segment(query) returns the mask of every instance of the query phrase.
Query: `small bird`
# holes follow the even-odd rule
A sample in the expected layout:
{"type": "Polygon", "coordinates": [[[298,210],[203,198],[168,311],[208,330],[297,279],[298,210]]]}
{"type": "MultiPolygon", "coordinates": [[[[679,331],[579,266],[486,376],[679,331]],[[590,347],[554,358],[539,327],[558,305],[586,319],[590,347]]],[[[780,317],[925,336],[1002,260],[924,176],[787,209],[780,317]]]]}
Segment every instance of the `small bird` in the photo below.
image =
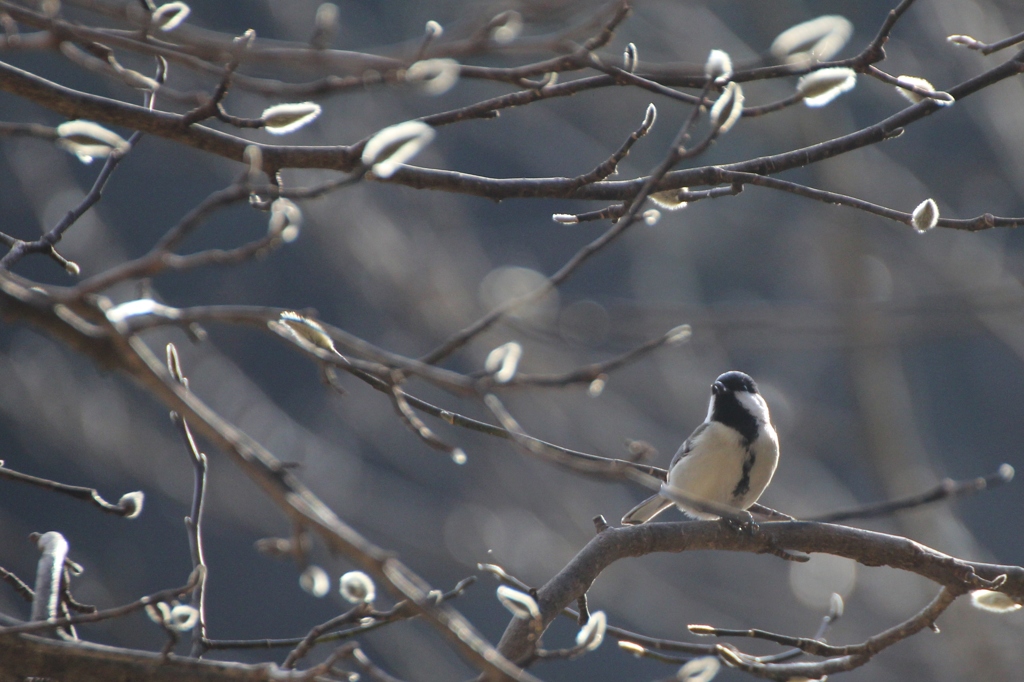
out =
{"type": "MultiPolygon", "coordinates": [[[[779,454],[778,437],[770,419],[768,407],[751,377],[739,371],[729,371],[719,376],[711,387],[712,394],[706,419],[683,443],[671,461],[668,473],[667,486],[678,490],[686,496],[745,511],[756,502],[770,482],[777,466],[779,454]]],[[[625,526],[645,523],[675,503],[659,494],[655,494],[628,512],[621,520],[625,526]]],[[[697,519],[715,519],[717,515],[679,505],[684,513],[697,519]]]]}

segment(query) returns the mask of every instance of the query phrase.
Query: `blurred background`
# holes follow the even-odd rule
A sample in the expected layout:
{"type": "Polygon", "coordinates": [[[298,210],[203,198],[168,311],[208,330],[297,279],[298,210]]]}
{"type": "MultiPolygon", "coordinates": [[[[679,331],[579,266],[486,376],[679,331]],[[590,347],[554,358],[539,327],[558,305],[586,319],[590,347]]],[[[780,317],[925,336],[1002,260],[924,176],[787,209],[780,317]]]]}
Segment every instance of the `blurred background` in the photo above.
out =
{"type": "MultiPolygon", "coordinates": [[[[1020,468],[1024,423],[1024,240],[1012,229],[969,234],[939,228],[926,234],[856,211],[750,187],[738,196],[695,203],[652,226],[638,225],[592,260],[546,301],[486,333],[447,363],[459,371],[478,371],[490,349],[513,339],[523,345],[522,372],[563,372],[625,351],[682,323],[693,325],[693,339],[612,374],[599,397],[578,388],[504,391],[502,398],[530,434],[574,449],[620,458],[628,439],[643,439],[657,448],[661,467],[705,414],[709,385],[723,370],[742,369],[759,381],[783,444],[780,468],[762,503],[800,517],[922,491],[943,479],[987,475],[1005,461],[1020,468]]],[[[387,397],[346,376],[344,396],[323,386],[316,367],[266,332],[210,324],[208,341],[195,345],[177,330],[146,333],[152,349],[176,342],[193,392],[284,460],[347,522],[443,590],[491,562],[536,587],[549,580],[593,535],[593,516],[615,521],[646,494],[630,484],[595,482],[523,456],[508,443],[427,419],[429,426],[469,455],[462,467],[425,445],[400,424],[387,397]]],[[[250,304],[317,310],[320,318],[394,352],[420,356],[509,294],[554,271],[608,224],[558,225],[549,216],[602,208],[596,203],[537,200],[492,201],[367,182],[302,204],[305,222],[299,239],[262,261],[157,278],[153,288],[169,305],[250,304]]],[[[106,608],[184,581],[191,567],[184,525],[192,494],[192,465],[163,407],[120,377],[100,373],[83,358],[23,326],[0,326],[0,456],[11,469],[98,489],[110,500],[137,488],[147,493],[142,517],[129,522],[37,489],[0,481],[0,564],[30,582],[38,555],[27,534],[60,530],[86,572],[73,584],[79,600],[106,608]]],[[[916,613],[937,588],[921,578],[825,556],[795,565],[770,556],[694,553],[619,561],[590,591],[590,609],[607,611],[611,623],[658,637],[690,640],[689,622],[812,636],[834,591],[846,599],[846,613],[828,639],[854,644],[916,613]]],[[[902,137],[782,177],[907,211],[932,196],[945,217],[1024,216],[1024,87],[1011,78],[912,125],[902,137]]],[[[495,177],[575,176],[603,161],[640,124],[649,101],[658,105],[658,124],[620,167],[621,179],[646,175],[660,160],[690,108],[631,88],[616,87],[504,111],[498,119],[447,126],[414,164],[495,177]]],[[[209,634],[214,639],[299,636],[345,608],[336,591],[319,600],[300,590],[295,565],[256,553],[255,539],[289,533],[288,524],[221,452],[211,451],[206,523],[209,634]]],[[[710,49],[726,49],[738,65],[758,63],[779,31],[821,14],[844,14],[856,28],[841,57],[854,55],[875,35],[892,1],[687,1],[641,1],[605,51],[613,61],[633,41],[643,62],[702,65],[710,49]]],[[[206,195],[230,183],[241,166],[147,136],[119,167],[101,203],[68,232],[61,249],[88,276],[142,253],[206,195]]],[[[987,615],[960,599],[940,620],[942,634],[919,633],[842,679],[887,682],[1024,679],[1024,614],[987,615]]],[[[1024,29],[1024,9],[1014,0],[920,0],[896,27],[881,68],[948,88],[1012,57],[1013,49],[987,57],[946,43],[949,33],[992,42],[1024,29]]],[[[605,5],[579,0],[338,3],[340,26],[331,48],[406,55],[433,19],[453,38],[508,8],[522,12],[527,38],[578,25],[605,5]]],[[[1017,485],[863,524],[972,560],[1024,565],[1024,493],[1017,485]]],[[[796,108],[741,122],[693,165],[733,162],[810,145],[871,125],[907,105],[892,87],[861,77],[857,88],[823,109],[796,108]]],[[[30,239],[79,202],[98,170],[38,139],[0,140],[0,205],[7,233],[30,239]]],[[[392,87],[325,97],[321,119],[285,140],[249,130],[254,141],[347,145],[387,125],[509,92],[508,85],[465,80],[439,98],[392,87]]],[[[413,680],[459,680],[472,674],[427,625],[409,621],[359,639],[373,659],[397,677],[413,680]]],[[[254,27],[259,37],[303,42],[311,36],[318,0],[224,2],[193,2],[189,23],[234,35],[254,27]]],[[[608,642],[581,660],[534,667],[541,679],[652,679],[674,674],[674,667],[628,656],[608,642]]],[[[57,53],[9,52],[1,58],[64,84],[132,102],[138,95],[72,66],[57,53]]],[[[234,245],[265,233],[267,216],[244,206],[217,213],[187,245],[191,249],[234,245]]],[[[495,642],[509,620],[487,575],[453,604],[495,642]]],[[[159,650],[162,632],[140,615],[80,631],[89,640],[159,650]]],[[[58,125],[59,116],[7,94],[0,98],[2,120],[58,125]]],[[[409,392],[462,414],[490,420],[483,407],[413,381],[409,392]]],[[[28,258],[15,271],[53,285],[71,282],[48,258],[28,258]]],[[[748,106],[790,95],[793,78],[746,85],[748,106]]],[[[226,100],[230,113],[254,117],[275,101],[236,89],[226,100]]],[[[183,91],[210,87],[209,81],[172,65],[169,84],[183,91]]],[[[570,645],[577,627],[565,619],[544,636],[548,648],[570,645]]],[[[312,558],[335,578],[353,566],[316,547],[312,558]]],[[[0,611],[25,618],[29,609],[10,589],[0,589],[0,611]]],[[[332,173],[288,170],[285,186],[321,183],[332,173]]],[[[248,73],[304,80],[323,74],[259,66],[248,73]]],[[[212,652],[210,657],[282,661],[281,652],[212,652]]],[[[532,58],[513,54],[471,57],[465,62],[509,66],[532,58]]],[[[134,287],[108,291],[116,303],[136,297],[134,287]]],[[[776,647],[742,641],[743,650],[770,654],[776,647]]],[[[126,65],[150,72],[148,61],[118,55],[126,65]]]]}

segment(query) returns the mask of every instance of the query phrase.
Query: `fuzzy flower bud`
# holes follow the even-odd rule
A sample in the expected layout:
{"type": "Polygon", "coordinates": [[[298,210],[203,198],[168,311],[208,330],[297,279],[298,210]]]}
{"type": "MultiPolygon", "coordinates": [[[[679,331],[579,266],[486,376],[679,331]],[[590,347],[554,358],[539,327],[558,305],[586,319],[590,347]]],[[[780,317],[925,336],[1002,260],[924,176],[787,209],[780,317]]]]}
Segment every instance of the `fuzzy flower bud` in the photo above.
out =
{"type": "Polygon", "coordinates": [[[340,581],[340,592],[343,598],[352,604],[371,603],[375,600],[375,585],[372,579],[365,573],[361,571],[350,571],[341,576],[340,581]]]}
{"type": "Polygon", "coordinates": [[[780,34],[773,42],[770,49],[771,53],[782,62],[799,65],[828,60],[841,50],[853,33],[853,24],[844,17],[837,15],[826,15],[796,25],[780,34]]]}
{"type": "Polygon", "coordinates": [[[144,494],[141,490],[127,493],[120,498],[116,506],[124,511],[124,518],[129,519],[137,518],[142,512],[144,500],[144,494]]]}
{"type": "Polygon", "coordinates": [[[526,620],[536,620],[540,619],[540,610],[535,600],[529,595],[504,585],[497,587],[497,596],[502,605],[512,613],[515,617],[526,620]]]}
{"type": "Polygon", "coordinates": [[[361,160],[367,166],[371,166],[374,174],[381,178],[387,178],[394,174],[404,163],[416,155],[434,139],[436,133],[432,127],[425,123],[413,120],[384,128],[370,138],[364,148],[361,160]]]}
{"type": "Polygon", "coordinates": [[[514,10],[508,10],[494,17],[491,22],[492,29],[490,35],[492,40],[499,45],[505,45],[514,41],[520,34],[524,25],[523,19],[521,14],[514,10]]]}
{"type": "Polygon", "coordinates": [[[634,43],[629,43],[624,50],[623,69],[624,70],[630,73],[634,73],[638,62],[638,52],[634,43]]]}
{"type": "Polygon", "coordinates": [[[680,197],[681,193],[687,192],[689,188],[685,188],[665,190],[650,194],[651,201],[660,208],[670,211],[678,210],[687,206],[689,202],[683,201],[680,197]]]}
{"type": "Polygon", "coordinates": [[[843,67],[835,67],[815,71],[804,76],[798,80],[796,88],[798,93],[803,96],[803,100],[806,106],[814,108],[824,106],[840,95],[853,89],[856,85],[857,74],[854,70],[843,67]]]}
{"type": "Polygon", "coordinates": [[[168,32],[173,30],[182,24],[189,15],[191,11],[190,7],[184,2],[176,1],[159,6],[152,14],[151,19],[153,24],[159,27],[161,31],[168,32]]]}
{"type": "Polygon", "coordinates": [[[983,590],[975,590],[971,592],[971,601],[972,605],[979,609],[991,612],[1000,613],[1008,613],[1021,609],[1022,605],[1018,603],[1010,596],[1002,592],[981,589],[983,590]]]}
{"type": "Polygon", "coordinates": [[[742,114],[744,98],[741,86],[735,82],[729,82],[712,107],[710,113],[711,126],[720,134],[728,132],[742,114]]]}
{"type": "Polygon", "coordinates": [[[260,118],[266,131],[275,135],[284,135],[295,131],[305,126],[317,118],[322,111],[320,105],[313,102],[304,102],[300,103],[286,103],[274,105],[264,110],[260,118]]]}
{"type": "Polygon", "coordinates": [[[435,20],[428,20],[425,25],[425,35],[432,39],[440,38],[443,34],[443,28],[441,24],[435,20]]]}
{"type": "Polygon", "coordinates": [[[324,569],[316,565],[309,565],[300,576],[299,582],[302,589],[306,592],[317,598],[322,598],[330,591],[330,578],[324,569]]]}
{"type": "Polygon", "coordinates": [[[601,611],[597,611],[590,614],[590,617],[587,622],[579,631],[576,637],[577,646],[581,647],[586,651],[592,651],[598,648],[603,641],[607,625],[607,620],[605,612],[601,611]]]}
{"type": "Polygon", "coordinates": [[[924,233],[935,227],[939,218],[939,211],[936,203],[933,199],[928,198],[917,206],[914,210],[911,217],[911,224],[918,233],[924,233]]]}
{"type": "Polygon", "coordinates": [[[90,164],[94,158],[104,158],[115,153],[123,155],[130,150],[130,144],[119,135],[93,122],[82,120],[74,120],[60,124],[56,129],[58,137],[55,144],[70,153],[75,154],[83,163],[90,164]]]}
{"type": "Polygon", "coordinates": [[[725,51],[714,49],[710,51],[704,70],[707,78],[719,82],[726,82],[732,77],[733,69],[731,58],[725,51]]]}
{"type": "Polygon", "coordinates": [[[448,58],[436,58],[417,61],[406,70],[405,77],[406,81],[417,86],[425,94],[434,96],[443,94],[452,88],[459,81],[460,71],[460,65],[458,61],[448,58]]]}
{"type": "Polygon", "coordinates": [[[522,355],[522,347],[518,342],[510,341],[492,350],[488,355],[485,361],[485,370],[493,375],[495,382],[500,384],[509,382],[513,379],[517,371],[519,362],[522,355]]]}
{"type": "Polygon", "coordinates": [[[268,225],[268,234],[279,236],[282,241],[289,243],[297,240],[302,223],[302,212],[295,203],[285,198],[278,198],[271,205],[270,211],[271,215],[268,225]]]}
{"type": "Polygon", "coordinates": [[[280,314],[279,321],[297,336],[314,346],[321,349],[337,353],[332,339],[326,333],[321,325],[316,321],[292,311],[285,311],[280,314]]]}
{"type": "Polygon", "coordinates": [[[896,86],[897,92],[912,103],[916,104],[926,99],[930,99],[941,106],[948,106],[954,103],[955,99],[947,93],[943,92],[937,92],[932,84],[925,79],[912,76],[902,75],[897,77],[897,81],[901,84],[896,86]],[[929,97],[906,87],[900,87],[905,86],[915,87],[918,89],[934,92],[935,96],[929,97]]]}
{"type": "Polygon", "coordinates": [[[718,673],[721,667],[719,659],[714,656],[705,656],[690,660],[680,668],[676,675],[677,682],[710,682],[718,673]]]}
{"type": "Polygon", "coordinates": [[[170,609],[169,613],[169,617],[165,619],[165,623],[171,628],[180,632],[184,632],[192,630],[199,620],[199,613],[197,609],[189,605],[183,605],[179,604],[170,609]]]}

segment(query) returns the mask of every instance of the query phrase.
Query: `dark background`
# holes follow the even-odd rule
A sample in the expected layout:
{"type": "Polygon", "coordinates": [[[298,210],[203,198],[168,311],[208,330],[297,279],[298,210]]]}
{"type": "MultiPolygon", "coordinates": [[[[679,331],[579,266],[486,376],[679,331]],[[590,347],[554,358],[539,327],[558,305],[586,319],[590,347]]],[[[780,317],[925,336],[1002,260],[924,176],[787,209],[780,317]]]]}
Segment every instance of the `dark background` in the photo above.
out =
{"type": "MultiPolygon", "coordinates": [[[[597,399],[582,389],[509,391],[504,400],[530,434],[588,452],[621,457],[626,439],[644,439],[658,449],[662,466],[705,413],[709,383],[722,371],[741,368],[756,377],[771,407],[782,445],[781,467],[762,502],[800,517],[925,490],[944,477],[968,478],[1022,462],[1024,362],[1024,241],[1013,229],[971,234],[939,229],[924,235],[874,216],[749,186],[740,196],[694,204],[651,227],[639,225],[583,267],[540,310],[495,328],[449,362],[454,369],[478,370],[490,349],[511,339],[524,344],[523,372],[560,372],[622,352],[683,322],[693,325],[694,339],[613,374],[597,399]]],[[[299,463],[298,475],[344,519],[443,590],[490,561],[535,586],[543,584],[592,537],[594,515],[615,521],[644,494],[630,485],[593,482],[526,458],[505,442],[427,422],[469,454],[463,467],[427,447],[399,423],[386,397],[349,378],[342,397],[320,384],[315,367],[266,333],[211,324],[207,343],[192,346],[179,331],[147,334],[154,350],[175,341],[195,393],[282,459],[299,463]]],[[[154,288],[169,305],[253,304],[316,309],[321,318],[390,350],[418,356],[484,311],[511,282],[551,273],[607,224],[557,225],[550,214],[599,209],[599,204],[529,200],[491,201],[368,182],[303,205],[306,221],[299,240],[268,258],[245,265],[159,277],[154,288]]],[[[0,328],[0,455],[12,469],[99,489],[109,500],[142,488],[147,502],[141,518],[128,522],[37,489],[0,481],[0,564],[31,582],[37,555],[27,534],[60,530],[86,572],[75,584],[78,598],[105,608],[184,581],[191,567],[183,521],[191,500],[193,469],[164,409],[120,377],[98,373],[87,361],[26,328],[6,324],[0,328]]],[[[764,556],[696,553],[654,556],[614,564],[593,586],[589,602],[618,625],[661,637],[689,639],[688,622],[812,635],[834,590],[846,598],[847,611],[829,641],[852,644],[904,619],[930,601],[936,587],[920,578],[820,555],[803,566],[764,556]]],[[[902,137],[782,177],[907,211],[932,196],[945,217],[1024,214],[1023,81],[1011,78],[911,126],[902,137]]],[[[298,636],[344,608],[336,592],[319,601],[299,589],[295,566],[258,555],[253,540],[290,531],[280,515],[220,452],[209,451],[208,618],[212,638],[298,636]]],[[[606,158],[641,122],[651,94],[619,87],[501,112],[501,118],[446,127],[414,164],[496,177],[577,176],[606,158]]],[[[61,250],[89,275],[140,254],[207,194],[229,183],[240,166],[147,136],[120,166],[101,203],[68,233],[61,250]]],[[[640,3],[606,50],[611,60],[633,41],[642,61],[702,64],[710,48],[726,49],[739,64],[757,61],[780,30],[820,14],[843,13],[857,29],[841,56],[852,55],[872,38],[892,5],[886,2],[651,2],[640,3]]],[[[941,618],[942,634],[920,633],[843,679],[883,681],[1023,680],[1022,615],[982,614],[962,599],[941,618]]],[[[953,32],[993,41],[1024,29],[1024,10],[1012,1],[920,0],[896,27],[882,68],[949,87],[1011,57],[980,55],[945,43],[953,32]]],[[[602,5],[568,1],[486,5],[482,3],[342,2],[335,48],[402,54],[432,18],[455,34],[482,16],[516,6],[534,36],[581,22],[602,5]]],[[[966,559],[1024,564],[1024,496],[1015,484],[983,495],[864,524],[966,559]]],[[[813,144],[876,122],[907,105],[888,85],[861,77],[857,88],[822,110],[799,107],[740,123],[696,164],[730,162],[813,144]]],[[[40,140],[6,138],[0,145],[0,206],[5,232],[30,239],[78,202],[98,171],[40,140]]],[[[387,125],[509,91],[505,84],[464,82],[437,99],[405,89],[377,89],[327,98],[319,121],[284,140],[249,131],[254,140],[347,145],[387,125]]],[[[373,658],[396,676],[417,680],[462,679],[472,674],[428,626],[412,621],[360,638],[373,658]]],[[[260,37],[304,41],[310,34],[317,1],[193,2],[192,24],[236,34],[252,26],[260,37]]],[[[580,661],[537,666],[542,679],[650,679],[675,672],[662,664],[632,659],[608,643],[580,661]]],[[[657,125],[620,167],[620,178],[642,176],[657,164],[690,109],[660,97],[657,125]]],[[[190,249],[237,244],[265,232],[266,216],[244,206],[219,213],[187,244],[190,249]]],[[[70,86],[135,101],[136,94],[83,73],[55,54],[9,53],[2,58],[70,86]]],[[[485,575],[456,605],[495,642],[509,619],[485,575]]],[[[164,638],[142,615],[84,629],[85,638],[157,650],[164,638]]],[[[0,118],[57,125],[60,117],[5,94],[0,96],[0,118]]],[[[482,407],[414,383],[412,393],[471,416],[487,418],[482,407]]],[[[16,271],[52,284],[70,282],[50,260],[30,257],[16,271]]],[[[789,95],[792,78],[746,86],[748,105],[789,95]]],[[[274,101],[236,90],[226,100],[231,113],[254,117],[274,101]]],[[[577,628],[565,620],[544,636],[548,647],[570,644],[577,628]]],[[[352,566],[317,547],[313,558],[336,578],[352,566]]],[[[184,91],[210,83],[172,65],[171,84],[184,91]]],[[[26,618],[29,609],[8,589],[0,591],[0,610],[26,618]]],[[[326,172],[285,171],[286,186],[330,179],[326,172]]],[[[251,72],[303,80],[319,74],[263,68],[251,72]]],[[[512,64],[524,58],[481,56],[467,63],[512,64]]],[[[116,303],[136,297],[133,287],[109,291],[116,303]]],[[[744,642],[748,652],[776,649],[744,642]]]]}

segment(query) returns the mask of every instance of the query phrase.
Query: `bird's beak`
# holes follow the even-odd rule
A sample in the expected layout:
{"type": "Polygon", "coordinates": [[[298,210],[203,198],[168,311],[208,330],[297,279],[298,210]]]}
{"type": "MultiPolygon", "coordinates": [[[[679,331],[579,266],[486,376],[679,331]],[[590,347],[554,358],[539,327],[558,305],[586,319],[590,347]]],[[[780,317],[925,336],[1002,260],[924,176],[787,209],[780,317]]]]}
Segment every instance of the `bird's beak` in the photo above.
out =
{"type": "Polygon", "coordinates": [[[716,396],[720,395],[726,392],[726,388],[722,382],[716,381],[711,385],[712,393],[716,396]]]}

